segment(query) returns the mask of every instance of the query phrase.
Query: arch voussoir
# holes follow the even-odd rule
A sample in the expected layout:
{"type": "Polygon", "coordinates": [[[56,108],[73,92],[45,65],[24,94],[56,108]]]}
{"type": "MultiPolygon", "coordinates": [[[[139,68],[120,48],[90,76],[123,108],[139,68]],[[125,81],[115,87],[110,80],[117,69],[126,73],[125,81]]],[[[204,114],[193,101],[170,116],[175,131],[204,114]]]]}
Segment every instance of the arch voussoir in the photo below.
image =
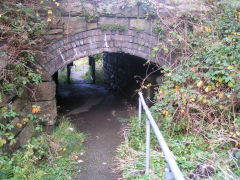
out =
{"type": "Polygon", "coordinates": [[[148,59],[151,58],[152,49],[157,43],[157,39],[156,37],[146,33],[145,32],[139,33],[133,30],[119,31],[103,31],[100,29],[94,29],[88,31],[80,32],[66,38],[60,40],[56,42],[46,49],[46,51],[49,55],[48,57],[44,58],[42,62],[40,60],[40,63],[45,70],[51,75],[52,75],[60,68],[75,60],[88,56],[104,52],[121,52],[129,54],[140,57],[144,59],[148,59]]]}

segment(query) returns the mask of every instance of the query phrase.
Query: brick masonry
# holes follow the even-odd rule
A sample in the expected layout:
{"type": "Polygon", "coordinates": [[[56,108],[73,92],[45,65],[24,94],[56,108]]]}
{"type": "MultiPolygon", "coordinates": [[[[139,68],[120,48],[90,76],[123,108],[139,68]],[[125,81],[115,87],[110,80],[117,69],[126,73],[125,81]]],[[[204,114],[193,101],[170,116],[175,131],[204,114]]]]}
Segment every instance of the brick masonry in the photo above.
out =
{"type": "MultiPolygon", "coordinates": [[[[60,68],[77,59],[98,53],[107,52],[121,52],[137,56],[151,61],[152,48],[158,44],[158,38],[153,34],[153,30],[156,26],[156,16],[149,18],[146,11],[147,7],[142,3],[137,3],[133,1],[115,1],[111,0],[99,1],[83,0],[85,1],[67,0],[59,1],[60,6],[56,6],[53,1],[53,15],[48,16],[53,20],[48,24],[49,30],[46,34],[46,39],[49,40],[49,47],[46,49],[47,57],[39,58],[38,62],[42,67],[44,72],[52,75],[60,68]]],[[[179,14],[192,11],[203,11],[208,10],[202,5],[201,1],[191,0],[166,0],[157,4],[157,12],[167,17],[166,19],[171,23],[171,19],[169,13],[179,14]]],[[[161,65],[171,65],[171,62],[155,62],[161,65]]]]}
{"type": "MultiPolygon", "coordinates": [[[[60,0],[60,7],[53,8],[53,15],[49,16],[52,20],[48,25],[49,29],[45,35],[45,39],[49,42],[49,46],[45,49],[46,55],[37,58],[38,67],[43,73],[42,79],[43,83],[38,86],[36,91],[35,98],[30,98],[32,102],[19,99],[12,105],[22,112],[24,108],[31,109],[31,105],[41,105],[41,110],[40,114],[45,118],[45,125],[54,125],[57,114],[55,95],[56,87],[51,77],[57,70],[73,61],[83,57],[105,52],[112,53],[122,53],[117,55],[111,54],[104,61],[105,75],[110,85],[117,88],[122,89],[126,88],[126,83],[130,78],[134,76],[133,72],[136,72],[137,63],[129,62],[124,58],[123,53],[130,55],[137,56],[146,60],[151,60],[152,49],[159,43],[158,39],[152,32],[156,24],[155,18],[147,19],[146,12],[141,4],[130,4],[134,1],[115,1],[109,0],[99,1],[83,0],[85,1],[69,0],[60,0]]],[[[205,7],[200,8],[199,1],[193,0],[166,0],[162,3],[158,4],[158,12],[167,16],[169,9],[178,14],[182,11],[206,11],[205,7]]],[[[28,125],[25,130],[20,135],[19,142],[24,143],[23,141],[27,142],[32,133],[33,129],[33,125],[28,125]]],[[[7,61],[6,57],[0,56],[0,70],[6,66],[7,61]]],[[[171,62],[161,62],[155,62],[161,65],[170,65],[171,62]]],[[[3,101],[0,105],[8,102],[8,97],[3,96],[3,101]]],[[[174,20],[168,19],[168,23],[174,24],[174,20]]]]}
{"type": "Polygon", "coordinates": [[[146,70],[143,65],[145,62],[145,60],[138,57],[132,56],[126,54],[120,53],[105,53],[103,57],[104,60],[103,65],[104,71],[104,75],[107,85],[112,89],[122,93],[128,93],[132,91],[132,89],[136,90],[136,80],[139,79],[135,76],[144,77],[146,70]]]}
{"type": "Polygon", "coordinates": [[[97,53],[108,52],[121,52],[133,55],[138,56],[144,59],[151,59],[151,55],[153,47],[158,43],[157,38],[148,34],[143,32],[139,33],[133,30],[128,30],[124,32],[118,31],[103,31],[96,29],[78,33],[72,36],[59,41],[53,44],[46,50],[49,55],[47,58],[40,59],[39,63],[49,75],[53,75],[57,70],[73,61],[83,57],[89,56],[93,55],[97,53]]]}
{"type": "MultiPolygon", "coordinates": [[[[65,66],[73,61],[83,57],[90,56],[96,54],[105,52],[114,53],[124,53],[140,57],[144,59],[151,59],[151,53],[153,48],[158,42],[156,37],[148,33],[143,31],[138,33],[135,29],[128,29],[124,31],[109,31],[111,30],[104,31],[98,28],[75,33],[76,34],[63,38],[59,40],[55,41],[45,50],[48,55],[47,57],[43,57],[38,59],[38,64],[42,67],[43,75],[44,73],[43,83],[38,87],[33,104],[41,105],[41,111],[46,120],[45,125],[52,125],[55,123],[55,119],[57,115],[55,96],[55,87],[51,81],[51,76],[60,68],[65,66]]],[[[131,63],[125,61],[120,57],[115,61],[117,62],[122,61],[123,67],[118,70],[114,69],[112,65],[113,61],[108,66],[105,66],[106,70],[108,73],[108,79],[111,73],[115,70],[116,76],[108,81],[112,88],[125,89],[129,78],[134,76],[130,73],[135,71],[131,68],[135,65],[131,63]],[[124,71],[125,68],[129,69],[126,71],[124,71]]],[[[107,65],[107,60],[104,65],[107,65]]]]}
{"type": "MultiPolygon", "coordinates": [[[[147,13],[141,3],[133,4],[129,1],[114,1],[110,0],[100,1],[93,1],[87,0],[83,1],[69,0],[61,0],[59,7],[53,5],[53,15],[51,15],[52,20],[49,24],[49,29],[44,38],[49,41],[49,46],[45,50],[46,56],[37,58],[38,63],[43,72],[43,84],[38,87],[36,94],[35,102],[43,106],[42,109],[51,109],[52,113],[46,113],[46,116],[50,116],[48,124],[54,124],[54,118],[56,117],[55,90],[55,86],[53,86],[51,76],[59,69],[74,61],[83,57],[89,56],[104,52],[113,53],[123,53],[140,57],[144,59],[153,61],[151,58],[152,50],[159,42],[158,38],[153,33],[156,23],[154,18],[149,19],[145,17],[147,13]]],[[[175,1],[167,0],[158,5],[158,12],[168,16],[169,9],[180,14],[182,8],[184,12],[187,7],[188,12],[192,10],[196,11],[200,8],[191,8],[194,4],[199,7],[195,0],[181,0],[175,1]]],[[[160,65],[171,65],[171,62],[164,61],[154,62],[160,65]]],[[[125,68],[129,67],[133,64],[124,61],[125,68]]],[[[118,79],[114,80],[123,82],[125,80],[118,79]]],[[[128,74],[122,74],[122,76],[128,77],[128,74]]],[[[109,72],[109,67],[107,67],[106,60],[105,65],[109,72]]],[[[118,75],[122,73],[119,70],[118,75]]]]}

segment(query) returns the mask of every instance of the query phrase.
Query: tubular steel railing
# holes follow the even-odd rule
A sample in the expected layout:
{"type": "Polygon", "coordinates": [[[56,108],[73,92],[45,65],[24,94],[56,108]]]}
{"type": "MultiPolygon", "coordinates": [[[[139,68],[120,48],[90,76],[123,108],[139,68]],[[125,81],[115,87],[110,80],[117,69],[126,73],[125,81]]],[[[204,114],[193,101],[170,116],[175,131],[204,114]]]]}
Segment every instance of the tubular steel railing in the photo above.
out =
{"type": "Polygon", "coordinates": [[[164,138],[151,114],[151,113],[148,107],[145,102],[145,101],[141,92],[139,92],[139,114],[138,112],[139,117],[138,125],[140,128],[141,124],[142,108],[143,108],[145,112],[147,117],[146,120],[146,165],[145,174],[147,175],[149,174],[150,162],[150,135],[151,125],[158,141],[165,158],[166,163],[167,161],[168,166],[165,170],[165,179],[168,180],[176,179],[177,180],[184,180],[184,177],[178,166],[176,162],[173,154],[170,150],[164,138]]]}

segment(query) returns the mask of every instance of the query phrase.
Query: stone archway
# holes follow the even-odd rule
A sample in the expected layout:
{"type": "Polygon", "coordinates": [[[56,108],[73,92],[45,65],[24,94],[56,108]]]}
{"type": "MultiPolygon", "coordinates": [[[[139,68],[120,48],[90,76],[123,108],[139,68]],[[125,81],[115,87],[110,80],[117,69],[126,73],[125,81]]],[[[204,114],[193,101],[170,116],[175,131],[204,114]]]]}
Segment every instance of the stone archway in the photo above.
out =
{"type": "Polygon", "coordinates": [[[74,61],[83,57],[90,56],[101,53],[106,52],[119,53],[119,52],[128,54],[140,57],[147,60],[151,60],[152,49],[158,42],[157,38],[147,33],[143,32],[139,33],[134,30],[118,31],[104,31],[100,29],[92,30],[81,32],[55,42],[46,49],[48,56],[39,58],[38,63],[42,68],[43,74],[43,82],[38,86],[34,103],[41,106],[44,113],[43,115],[47,120],[47,125],[51,125],[55,123],[54,119],[57,115],[56,106],[55,93],[56,89],[55,82],[51,80],[53,79],[50,77],[62,67],[74,61]]]}
{"type": "MultiPolygon", "coordinates": [[[[151,57],[153,48],[158,44],[158,38],[154,35],[153,30],[157,26],[157,21],[154,16],[149,17],[149,14],[144,7],[144,4],[138,3],[132,4],[132,1],[114,1],[110,0],[102,1],[96,1],[86,0],[82,1],[68,0],[62,0],[57,2],[57,6],[54,5],[54,7],[49,15],[48,15],[51,20],[49,23],[49,30],[46,34],[46,37],[49,41],[49,46],[45,51],[47,56],[38,58],[37,62],[42,69],[43,75],[42,80],[44,81],[37,87],[36,97],[33,103],[41,105],[43,114],[46,118],[47,124],[52,125],[57,114],[56,108],[55,91],[55,84],[51,77],[58,69],[80,58],[104,52],[113,52],[117,53],[121,52],[140,57],[144,59],[154,61],[151,57]]],[[[158,12],[167,15],[167,9],[173,9],[178,13],[182,8],[182,4],[185,8],[187,3],[171,3],[163,1],[163,3],[158,3],[158,12]]],[[[161,60],[156,64],[163,65],[171,65],[171,62],[161,60]]]]}
{"type": "Polygon", "coordinates": [[[36,98],[33,103],[41,106],[42,112],[44,112],[43,116],[45,117],[47,125],[52,125],[55,123],[55,119],[57,115],[55,95],[56,88],[55,83],[50,77],[62,67],[80,58],[97,54],[105,52],[111,52],[118,53],[120,52],[140,57],[147,60],[151,59],[151,55],[153,47],[158,43],[157,38],[146,33],[145,32],[139,33],[134,30],[120,31],[103,31],[100,29],[93,29],[95,30],[84,31],[58,41],[51,45],[45,50],[48,56],[39,58],[38,63],[42,68],[43,74],[43,81],[38,87],[35,96],[36,98]]]}
{"type": "MultiPolygon", "coordinates": [[[[46,51],[48,55],[46,58],[41,58],[38,62],[49,75],[53,75],[57,70],[75,60],[79,59],[83,57],[90,56],[101,53],[106,52],[113,52],[118,53],[120,52],[140,57],[147,60],[151,60],[152,49],[158,42],[157,38],[146,33],[138,33],[134,30],[122,31],[103,31],[99,29],[94,29],[96,30],[92,30],[81,32],[52,44],[46,51]]],[[[158,64],[164,64],[166,63],[160,62],[158,64]]]]}

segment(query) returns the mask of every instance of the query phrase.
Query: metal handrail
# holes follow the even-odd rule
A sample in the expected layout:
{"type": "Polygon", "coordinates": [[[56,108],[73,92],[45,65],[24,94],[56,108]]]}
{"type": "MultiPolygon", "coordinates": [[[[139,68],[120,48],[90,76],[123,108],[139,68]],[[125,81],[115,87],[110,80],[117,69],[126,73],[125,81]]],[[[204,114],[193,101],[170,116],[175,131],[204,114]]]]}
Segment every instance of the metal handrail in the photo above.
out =
{"type": "Polygon", "coordinates": [[[158,141],[165,158],[166,163],[167,161],[168,166],[165,170],[165,179],[172,180],[170,179],[183,180],[185,179],[176,162],[173,154],[170,150],[165,140],[156,123],[152,116],[152,115],[147,105],[146,104],[141,91],[140,93],[139,91],[139,114],[138,112],[139,118],[138,116],[139,123],[138,121],[139,128],[141,124],[142,106],[147,116],[146,121],[146,167],[145,174],[147,175],[149,174],[150,160],[150,129],[152,125],[153,131],[158,141]]]}

